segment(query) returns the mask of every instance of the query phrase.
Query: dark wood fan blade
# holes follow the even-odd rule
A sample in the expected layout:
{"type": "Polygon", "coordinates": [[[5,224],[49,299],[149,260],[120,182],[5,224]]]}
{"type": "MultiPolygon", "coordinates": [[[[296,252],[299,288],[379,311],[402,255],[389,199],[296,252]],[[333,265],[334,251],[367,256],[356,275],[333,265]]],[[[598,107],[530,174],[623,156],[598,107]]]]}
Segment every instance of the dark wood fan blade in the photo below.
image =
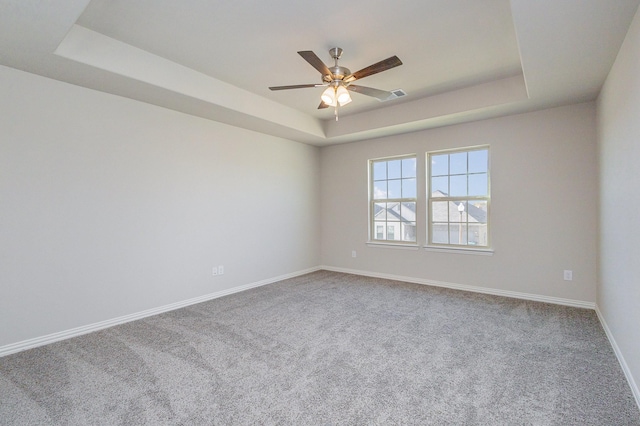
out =
{"type": "Polygon", "coordinates": [[[402,64],[401,60],[396,56],[391,57],[379,62],[364,68],[344,78],[343,81],[348,82],[354,81],[374,74],[379,73],[398,66],[402,64]]]}
{"type": "Polygon", "coordinates": [[[318,109],[322,109],[327,108],[330,106],[326,104],[322,101],[321,102],[318,107],[318,109]]]}
{"type": "Polygon", "coordinates": [[[269,89],[273,91],[280,90],[296,89],[301,88],[305,88],[321,86],[323,85],[313,84],[302,84],[300,85],[295,85],[281,86],[269,87],[269,89]]]}
{"type": "Polygon", "coordinates": [[[332,75],[328,68],[320,58],[312,51],[298,51],[297,53],[301,56],[311,65],[320,72],[323,76],[328,74],[332,75]]]}
{"type": "Polygon", "coordinates": [[[356,85],[350,84],[352,85],[347,86],[347,90],[355,92],[360,93],[364,95],[371,96],[383,101],[388,99],[389,97],[393,95],[391,92],[377,89],[363,86],[356,85]]]}

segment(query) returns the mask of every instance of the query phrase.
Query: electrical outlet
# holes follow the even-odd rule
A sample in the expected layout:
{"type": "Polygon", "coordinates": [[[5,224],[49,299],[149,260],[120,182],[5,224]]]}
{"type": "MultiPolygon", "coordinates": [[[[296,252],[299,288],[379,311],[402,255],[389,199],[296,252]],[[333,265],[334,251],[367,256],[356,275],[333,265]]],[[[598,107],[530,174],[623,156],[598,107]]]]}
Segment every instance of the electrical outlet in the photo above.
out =
{"type": "Polygon", "coordinates": [[[357,256],[356,250],[352,250],[352,258],[356,258],[357,256]]]}
{"type": "Polygon", "coordinates": [[[218,269],[218,273],[219,275],[223,275],[224,273],[224,267],[223,265],[219,265],[217,269],[218,269]]]}
{"type": "Polygon", "coordinates": [[[564,280],[569,281],[573,280],[572,279],[572,270],[564,270],[564,280]]]}
{"type": "Polygon", "coordinates": [[[212,270],[212,274],[213,276],[217,276],[219,271],[218,272],[218,267],[213,267],[212,270]]]}

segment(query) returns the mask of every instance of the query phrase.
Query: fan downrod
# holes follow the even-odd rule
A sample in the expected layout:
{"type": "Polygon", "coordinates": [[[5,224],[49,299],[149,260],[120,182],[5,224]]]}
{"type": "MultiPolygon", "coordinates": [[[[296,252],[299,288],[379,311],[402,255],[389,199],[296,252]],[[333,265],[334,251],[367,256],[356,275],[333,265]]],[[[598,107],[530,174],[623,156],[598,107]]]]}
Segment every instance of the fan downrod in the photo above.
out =
{"type": "Polygon", "coordinates": [[[334,61],[334,66],[328,68],[332,75],[323,75],[323,81],[328,83],[332,83],[337,86],[345,77],[351,74],[351,72],[348,68],[337,65],[340,58],[344,50],[338,47],[331,48],[329,52],[334,61]]]}

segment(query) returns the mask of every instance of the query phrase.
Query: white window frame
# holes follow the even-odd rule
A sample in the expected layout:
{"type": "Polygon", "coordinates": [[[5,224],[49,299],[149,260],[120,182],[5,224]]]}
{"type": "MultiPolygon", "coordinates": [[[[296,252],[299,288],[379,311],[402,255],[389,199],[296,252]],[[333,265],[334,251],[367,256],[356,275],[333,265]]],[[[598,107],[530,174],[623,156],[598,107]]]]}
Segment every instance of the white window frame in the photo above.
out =
{"type": "MultiPolygon", "coordinates": [[[[426,158],[427,216],[427,244],[424,248],[431,249],[437,249],[467,251],[492,252],[491,243],[491,227],[490,223],[491,199],[491,154],[489,145],[482,145],[468,147],[426,152],[426,158]],[[433,197],[432,182],[432,156],[447,154],[466,153],[481,150],[487,150],[487,194],[484,196],[449,196],[448,194],[444,196],[433,197]],[[434,230],[433,217],[434,215],[433,208],[433,202],[446,202],[458,204],[463,202],[463,207],[468,205],[468,203],[486,203],[486,244],[480,245],[472,245],[469,241],[469,216],[468,212],[461,212],[461,218],[465,217],[463,222],[447,219],[447,226],[452,223],[466,223],[467,236],[464,239],[465,243],[451,243],[451,233],[450,229],[447,230],[448,239],[447,243],[433,241],[434,230]]],[[[450,182],[451,176],[463,176],[460,174],[452,174],[449,169],[447,176],[450,182]]],[[[467,178],[475,173],[470,173],[467,166],[467,170],[466,174],[467,178]]]]}
{"type": "MultiPolygon", "coordinates": [[[[419,228],[418,223],[420,219],[418,208],[418,185],[419,175],[417,154],[406,154],[406,155],[378,158],[369,160],[368,166],[369,180],[369,244],[387,244],[399,246],[418,246],[418,236],[419,228]],[[405,159],[413,159],[416,163],[416,190],[415,197],[393,198],[376,199],[374,196],[374,163],[381,162],[385,162],[405,159]],[[384,239],[377,239],[377,231],[375,217],[375,204],[383,202],[388,203],[395,203],[412,202],[415,206],[415,230],[414,241],[400,240],[387,240],[388,223],[390,222],[385,221],[384,231],[384,239]]],[[[403,235],[401,230],[400,235],[403,235]]]]}

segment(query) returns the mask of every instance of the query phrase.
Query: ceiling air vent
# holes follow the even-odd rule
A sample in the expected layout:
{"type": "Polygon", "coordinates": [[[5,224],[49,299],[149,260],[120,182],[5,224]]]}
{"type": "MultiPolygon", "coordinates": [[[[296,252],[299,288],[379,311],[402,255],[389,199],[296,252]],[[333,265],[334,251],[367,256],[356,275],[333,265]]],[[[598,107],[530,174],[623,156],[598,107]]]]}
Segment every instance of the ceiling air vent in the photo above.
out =
{"type": "Polygon", "coordinates": [[[404,90],[400,89],[397,89],[390,91],[390,96],[383,100],[384,101],[388,101],[396,99],[402,97],[406,96],[407,94],[404,90]]]}

